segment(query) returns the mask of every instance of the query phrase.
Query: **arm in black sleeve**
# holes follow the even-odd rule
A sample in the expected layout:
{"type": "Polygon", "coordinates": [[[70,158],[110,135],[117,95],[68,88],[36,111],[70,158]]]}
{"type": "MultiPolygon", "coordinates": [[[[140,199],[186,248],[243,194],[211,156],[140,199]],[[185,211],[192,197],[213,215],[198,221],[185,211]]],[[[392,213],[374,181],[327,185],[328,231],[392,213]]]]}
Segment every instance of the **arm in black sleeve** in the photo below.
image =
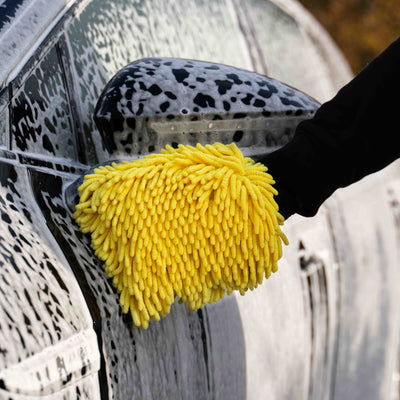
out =
{"type": "Polygon", "coordinates": [[[323,104],[312,119],[301,122],[298,126],[293,140],[282,148],[266,156],[261,160],[268,168],[275,181],[279,194],[276,199],[282,213],[286,218],[295,213],[305,216],[314,216],[322,203],[338,188],[347,186],[363,177],[384,167],[400,156],[400,131],[399,127],[400,111],[400,38],[373,61],[348,84],[342,88],[332,100],[323,104]]]}

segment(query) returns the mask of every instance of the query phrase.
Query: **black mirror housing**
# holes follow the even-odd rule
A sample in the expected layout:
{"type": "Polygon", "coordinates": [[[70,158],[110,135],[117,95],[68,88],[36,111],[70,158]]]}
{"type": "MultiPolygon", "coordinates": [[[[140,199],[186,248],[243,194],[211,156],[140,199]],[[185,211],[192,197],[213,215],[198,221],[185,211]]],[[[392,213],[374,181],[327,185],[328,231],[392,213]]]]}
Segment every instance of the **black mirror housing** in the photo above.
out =
{"type": "Polygon", "coordinates": [[[319,103],[309,96],[276,80],[246,70],[224,65],[192,60],[165,58],[147,58],[129,64],[118,72],[106,86],[97,104],[94,117],[104,143],[112,158],[124,158],[144,155],[153,152],[157,152],[168,144],[175,147],[179,144],[204,144],[217,142],[226,143],[236,142],[245,155],[252,154],[265,154],[287,143],[291,138],[298,123],[304,119],[311,118],[319,107],[319,103]]]}

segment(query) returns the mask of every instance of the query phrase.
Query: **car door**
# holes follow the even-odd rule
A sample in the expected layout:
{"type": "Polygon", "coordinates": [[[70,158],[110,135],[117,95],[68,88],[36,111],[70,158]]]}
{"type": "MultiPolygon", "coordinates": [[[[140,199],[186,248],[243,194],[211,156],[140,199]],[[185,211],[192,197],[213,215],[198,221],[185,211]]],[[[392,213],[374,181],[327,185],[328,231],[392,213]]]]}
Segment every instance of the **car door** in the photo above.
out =
{"type": "MultiPolygon", "coordinates": [[[[58,399],[82,397],[99,398],[99,386],[100,352],[92,317],[75,275],[48,226],[49,221],[42,212],[37,193],[43,185],[42,177],[51,176],[52,182],[61,183],[65,177],[75,173],[81,169],[77,160],[77,148],[73,131],[68,92],[66,85],[58,45],[39,47],[18,75],[5,88],[1,96],[0,191],[0,398],[28,399],[37,397],[58,399]]],[[[51,205],[57,209],[63,209],[63,204],[55,201],[51,205]]],[[[43,201],[54,194],[51,189],[44,196],[43,201]]]]}
{"type": "MultiPolygon", "coordinates": [[[[151,325],[147,331],[133,330],[130,316],[124,315],[119,304],[119,296],[91,250],[89,237],[81,234],[72,217],[73,204],[69,203],[69,187],[84,169],[82,164],[70,160],[71,156],[60,155],[64,169],[60,175],[39,167],[29,175],[34,197],[51,233],[76,278],[85,297],[98,337],[103,357],[99,374],[101,393],[104,398],[197,398],[226,397],[241,398],[245,397],[244,352],[243,334],[234,297],[209,317],[207,309],[191,314],[184,305],[175,305],[170,315],[158,323],[151,325]]],[[[246,66],[248,61],[245,48],[240,47],[242,38],[238,28],[229,16],[230,9],[224,1],[204,2],[156,3],[127,1],[115,2],[96,0],[78,7],[77,14],[57,43],[58,58],[63,62],[65,85],[68,91],[70,114],[58,112],[67,119],[72,116],[78,117],[68,128],[75,133],[76,158],[90,165],[109,159],[92,119],[94,106],[104,85],[113,74],[130,60],[161,51],[183,57],[210,58],[246,66]],[[216,37],[217,32],[226,41],[220,42],[216,37]],[[208,25],[203,26],[204,17],[208,25]],[[207,30],[213,28],[213,35],[207,30]]],[[[51,158],[58,157],[57,151],[66,151],[67,143],[60,145],[55,137],[49,136],[51,145],[46,141],[46,152],[51,158]]],[[[28,144],[34,148],[38,143],[32,138],[28,144]]]]}
{"type": "MultiPolygon", "coordinates": [[[[130,329],[129,317],[123,316],[116,302],[117,295],[93,257],[86,238],[81,236],[77,228],[69,233],[62,228],[60,216],[54,215],[52,224],[56,237],[69,237],[76,245],[67,251],[71,258],[70,263],[78,266],[92,291],[100,310],[102,325],[102,340],[106,356],[109,381],[116,396],[125,398],[133,395],[150,396],[163,391],[182,399],[190,393],[200,398],[220,397],[255,398],[267,387],[270,396],[280,398],[307,397],[313,370],[318,370],[318,360],[311,366],[310,353],[317,351],[320,358],[329,353],[331,363],[335,354],[330,350],[336,336],[326,341],[326,331],[336,329],[336,319],[326,322],[328,312],[334,315],[337,296],[336,277],[331,280],[333,287],[328,304],[326,266],[330,259],[317,263],[319,272],[308,281],[309,267],[301,271],[296,250],[293,262],[296,266],[295,271],[281,272],[281,277],[245,300],[232,297],[214,306],[206,307],[195,315],[179,305],[174,306],[171,315],[156,324],[151,324],[147,331],[139,333],[130,329]],[[272,368],[277,362],[284,368],[291,368],[291,380],[272,368]],[[321,296],[312,300],[319,312],[311,313],[310,294],[321,290],[321,296]],[[311,320],[319,339],[312,343],[310,333],[311,325],[311,320]],[[272,312],[274,305],[281,310],[281,317],[272,312]],[[283,296],[288,301],[282,304],[280,292],[284,289],[283,296]],[[284,335],[285,340],[277,342],[278,335],[284,335]],[[196,371],[196,380],[188,371],[196,371]],[[266,334],[271,328],[276,335],[266,334]],[[131,387],[128,377],[136,383],[131,387]],[[180,352],[176,349],[178,340],[180,352]]],[[[82,120],[82,132],[89,156],[88,163],[107,162],[108,156],[92,118],[95,105],[103,87],[118,70],[131,61],[150,56],[164,56],[202,59],[251,69],[262,56],[249,49],[254,44],[247,36],[251,26],[245,26],[240,18],[240,9],[237,4],[229,1],[161,2],[145,2],[137,3],[95,0],[84,9],[68,29],[65,41],[65,51],[70,59],[73,88],[82,120]]],[[[332,243],[323,224],[322,231],[332,253],[332,243]]],[[[321,381],[325,384],[326,373],[322,373],[321,381]]],[[[294,60],[288,51],[287,61],[294,60]]],[[[129,149],[129,142],[123,146],[129,149]]]]}

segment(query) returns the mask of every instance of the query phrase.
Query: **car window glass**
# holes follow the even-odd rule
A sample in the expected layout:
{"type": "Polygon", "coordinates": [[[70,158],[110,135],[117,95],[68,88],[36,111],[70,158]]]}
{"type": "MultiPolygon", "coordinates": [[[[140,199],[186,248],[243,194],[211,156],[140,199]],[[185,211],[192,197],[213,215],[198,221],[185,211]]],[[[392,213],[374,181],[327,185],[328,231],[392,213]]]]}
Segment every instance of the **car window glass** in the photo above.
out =
{"type": "Polygon", "coordinates": [[[7,106],[8,98],[8,90],[6,89],[1,92],[0,93],[0,146],[7,146],[7,142],[8,140],[7,138],[9,130],[9,126],[8,115],[9,115],[7,106]]]}
{"type": "Polygon", "coordinates": [[[267,0],[251,0],[242,4],[246,7],[252,21],[259,46],[267,66],[267,74],[273,78],[280,80],[301,90],[321,101],[333,95],[333,86],[327,83],[330,81],[326,65],[326,61],[322,59],[311,39],[297,21],[272,2],[267,0]]]}
{"type": "Polygon", "coordinates": [[[200,0],[189,2],[182,0],[157,0],[150,2],[130,0],[93,0],[73,23],[68,32],[70,50],[74,61],[75,73],[84,122],[84,129],[88,144],[94,146],[89,152],[91,163],[106,161],[107,157],[92,119],[94,108],[101,91],[110,78],[121,68],[131,62],[144,57],[170,57],[193,58],[222,63],[244,68],[251,68],[250,61],[244,48],[240,31],[229,2],[218,0],[200,0]]]}
{"type": "Polygon", "coordinates": [[[68,96],[64,85],[63,74],[56,47],[53,47],[13,96],[12,105],[12,149],[44,155],[76,159],[76,151],[68,101],[68,96]]]}

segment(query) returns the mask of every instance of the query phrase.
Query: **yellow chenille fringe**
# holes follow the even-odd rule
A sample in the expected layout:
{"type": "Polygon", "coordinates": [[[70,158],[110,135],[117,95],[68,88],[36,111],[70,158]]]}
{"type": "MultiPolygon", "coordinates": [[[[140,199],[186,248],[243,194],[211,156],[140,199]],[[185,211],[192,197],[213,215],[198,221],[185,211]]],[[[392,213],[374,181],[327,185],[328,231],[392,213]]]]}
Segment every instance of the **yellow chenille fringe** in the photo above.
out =
{"type": "Polygon", "coordinates": [[[225,145],[217,143],[203,147],[199,143],[196,147],[179,145],[178,150],[168,146],[159,154],[149,155],[140,160],[104,166],[95,169],[93,174],[87,175],[79,189],[80,199],[74,217],[84,233],[92,232],[92,246],[97,256],[105,263],[104,267],[120,293],[120,301],[125,313],[130,310],[135,325],[146,329],[151,318],[159,319],[168,314],[176,296],[187,303],[189,310],[197,310],[205,305],[219,300],[234,290],[239,290],[241,294],[255,287],[277,270],[277,262],[282,254],[281,239],[287,245],[287,239],[280,229],[283,219],[273,198],[278,192],[271,186],[274,182],[264,165],[244,157],[235,144],[225,145]]]}

